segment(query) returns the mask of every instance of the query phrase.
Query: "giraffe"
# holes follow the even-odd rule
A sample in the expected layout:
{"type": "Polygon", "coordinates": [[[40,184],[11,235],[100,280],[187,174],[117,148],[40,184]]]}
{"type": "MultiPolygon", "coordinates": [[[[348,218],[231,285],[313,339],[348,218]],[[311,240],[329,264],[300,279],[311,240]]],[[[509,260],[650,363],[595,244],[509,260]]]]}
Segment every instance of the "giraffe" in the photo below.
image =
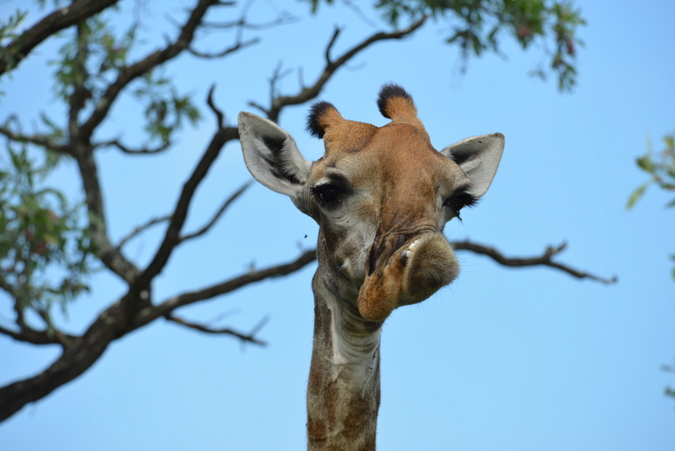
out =
{"type": "Polygon", "coordinates": [[[496,172],[504,147],[504,136],[498,133],[468,138],[438,151],[433,148],[410,95],[399,85],[387,84],[380,89],[377,104],[382,115],[392,121],[381,127],[344,119],[332,104],[320,100],[311,107],[306,128],[310,134],[324,140],[325,155],[312,163],[301,155],[292,136],[271,121],[246,112],[239,114],[239,132],[245,163],[255,179],[268,188],[288,196],[299,210],[313,218],[320,227],[317,249],[318,267],[312,281],[315,304],[314,336],[307,395],[308,450],[375,450],[377,416],[380,402],[380,338],[383,323],[396,307],[421,302],[458,277],[459,264],[450,244],[443,234],[444,225],[453,218],[460,218],[460,209],[473,205],[486,192],[496,172]]]}

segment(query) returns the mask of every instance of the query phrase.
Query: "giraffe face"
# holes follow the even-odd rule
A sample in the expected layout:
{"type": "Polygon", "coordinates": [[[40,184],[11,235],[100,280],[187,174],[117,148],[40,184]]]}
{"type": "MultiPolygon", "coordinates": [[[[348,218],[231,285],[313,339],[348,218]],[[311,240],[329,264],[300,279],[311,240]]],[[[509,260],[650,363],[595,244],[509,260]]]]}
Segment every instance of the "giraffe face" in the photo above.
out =
{"type": "Polygon", "coordinates": [[[343,119],[332,105],[324,102],[316,103],[310,112],[308,130],[325,141],[326,152],[320,160],[310,163],[301,156],[291,136],[270,122],[247,113],[240,114],[240,133],[247,166],[256,179],[273,190],[289,195],[298,208],[315,219],[320,226],[319,247],[319,277],[323,277],[325,285],[342,299],[356,304],[359,313],[366,321],[381,322],[397,307],[422,301],[455,279],[459,272],[458,262],[443,232],[444,224],[459,215],[461,209],[474,203],[487,190],[497,168],[504,144],[503,136],[499,134],[470,138],[438,152],[432,146],[409,95],[400,87],[389,85],[382,89],[378,103],[381,113],[393,121],[382,127],[343,119]]]}

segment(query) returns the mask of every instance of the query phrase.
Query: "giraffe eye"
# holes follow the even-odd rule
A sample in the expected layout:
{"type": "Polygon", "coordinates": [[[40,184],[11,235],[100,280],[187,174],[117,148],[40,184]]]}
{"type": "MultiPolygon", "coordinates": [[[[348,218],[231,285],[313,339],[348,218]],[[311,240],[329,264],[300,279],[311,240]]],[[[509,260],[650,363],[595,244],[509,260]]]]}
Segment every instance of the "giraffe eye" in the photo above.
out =
{"type": "Polygon", "coordinates": [[[443,204],[446,207],[450,208],[461,221],[460,213],[461,209],[468,206],[473,206],[478,200],[471,194],[465,191],[461,191],[454,194],[445,200],[443,204]]]}
{"type": "Polygon", "coordinates": [[[330,207],[340,203],[345,197],[345,193],[343,189],[335,185],[331,184],[322,184],[312,188],[312,193],[316,198],[320,205],[326,207],[330,207]]]}

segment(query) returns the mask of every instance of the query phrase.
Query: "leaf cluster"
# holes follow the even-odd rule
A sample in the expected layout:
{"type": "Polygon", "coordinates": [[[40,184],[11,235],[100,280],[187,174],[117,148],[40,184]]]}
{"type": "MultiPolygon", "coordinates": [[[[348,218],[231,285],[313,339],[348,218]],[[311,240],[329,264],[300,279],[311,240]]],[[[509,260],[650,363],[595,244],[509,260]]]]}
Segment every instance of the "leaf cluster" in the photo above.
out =
{"type": "MultiPolygon", "coordinates": [[[[666,191],[675,192],[675,133],[662,137],[664,148],[659,152],[655,153],[652,148],[650,140],[647,143],[647,153],[636,159],[637,166],[643,171],[650,175],[650,179],[634,190],[629,199],[626,207],[630,210],[642,196],[648,187],[654,184],[666,191]]],[[[671,201],[666,204],[666,208],[670,208],[675,207],[675,197],[671,201]]]]}
{"type": "Polygon", "coordinates": [[[18,31],[28,14],[27,12],[17,9],[15,13],[7,18],[5,22],[0,22],[0,60],[5,60],[10,68],[15,67],[17,61],[16,60],[15,49],[7,46],[9,42],[17,40],[21,35],[18,31]]]}
{"type": "MultiPolygon", "coordinates": [[[[465,60],[472,56],[479,56],[486,51],[500,52],[499,45],[503,32],[513,38],[525,49],[538,42],[542,44],[549,58],[548,69],[538,68],[531,73],[545,80],[549,71],[557,75],[559,91],[570,91],[576,83],[576,65],[577,47],[583,44],[576,34],[578,28],[586,24],[578,9],[573,8],[571,1],[527,0],[378,0],[374,7],[380,10],[385,20],[396,27],[403,21],[413,21],[423,16],[431,16],[439,22],[448,26],[450,35],[446,38],[446,44],[458,44],[465,60]],[[552,48],[545,47],[552,44],[552,48]]],[[[305,0],[311,3],[312,11],[316,13],[321,3],[333,4],[333,0],[305,0]]]]}
{"type": "Polygon", "coordinates": [[[185,118],[194,126],[201,117],[199,110],[193,103],[189,95],[181,95],[168,78],[164,76],[155,76],[154,72],[148,72],[140,80],[141,85],[133,91],[133,95],[140,101],[146,103],[144,110],[147,121],[145,128],[151,139],[158,138],[164,143],[169,142],[172,133],[183,125],[185,118]]]}
{"type": "MultiPolygon", "coordinates": [[[[664,146],[662,150],[658,152],[653,151],[650,140],[647,141],[647,151],[643,156],[636,158],[636,164],[639,169],[650,175],[649,179],[634,190],[627,201],[627,209],[632,209],[640,198],[643,196],[649,186],[654,185],[667,192],[675,192],[675,133],[666,135],[661,139],[664,146]]],[[[675,207],[675,197],[665,205],[666,209],[675,207]]],[[[675,280],[675,267],[672,272],[672,275],[675,280]]],[[[670,257],[675,262],[675,253],[670,257]]]]}
{"type": "Polygon", "coordinates": [[[82,205],[70,206],[63,193],[53,188],[44,186],[43,179],[55,169],[56,158],[45,158],[41,163],[31,158],[26,145],[12,146],[8,144],[6,153],[10,160],[0,159],[0,228],[3,232],[0,236],[0,287],[15,299],[17,312],[22,315],[28,309],[35,311],[51,326],[50,308],[56,304],[63,308],[80,294],[89,290],[86,280],[91,271],[89,264],[89,241],[86,229],[81,224],[80,217],[82,205]]]}

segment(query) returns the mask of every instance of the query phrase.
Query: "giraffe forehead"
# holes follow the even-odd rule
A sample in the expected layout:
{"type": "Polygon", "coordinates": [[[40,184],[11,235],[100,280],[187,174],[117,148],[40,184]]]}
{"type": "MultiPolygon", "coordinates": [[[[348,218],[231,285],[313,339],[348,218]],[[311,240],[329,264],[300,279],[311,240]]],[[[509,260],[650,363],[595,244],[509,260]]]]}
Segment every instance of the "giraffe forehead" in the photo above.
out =
{"type": "Polygon", "coordinates": [[[439,179],[444,183],[448,179],[463,175],[461,169],[451,160],[441,154],[433,148],[425,131],[408,124],[396,123],[368,130],[368,139],[344,137],[343,139],[333,136],[331,141],[326,142],[327,153],[318,163],[312,176],[312,180],[315,184],[323,178],[346,178],[353,184],[361,185],[371,183],[388,185],[404,182],[412,189],[416,185],[415,180],[428,179],[433,181],[439,179]],[[353,145],[358,142],[362,147],[353,145]]]}

